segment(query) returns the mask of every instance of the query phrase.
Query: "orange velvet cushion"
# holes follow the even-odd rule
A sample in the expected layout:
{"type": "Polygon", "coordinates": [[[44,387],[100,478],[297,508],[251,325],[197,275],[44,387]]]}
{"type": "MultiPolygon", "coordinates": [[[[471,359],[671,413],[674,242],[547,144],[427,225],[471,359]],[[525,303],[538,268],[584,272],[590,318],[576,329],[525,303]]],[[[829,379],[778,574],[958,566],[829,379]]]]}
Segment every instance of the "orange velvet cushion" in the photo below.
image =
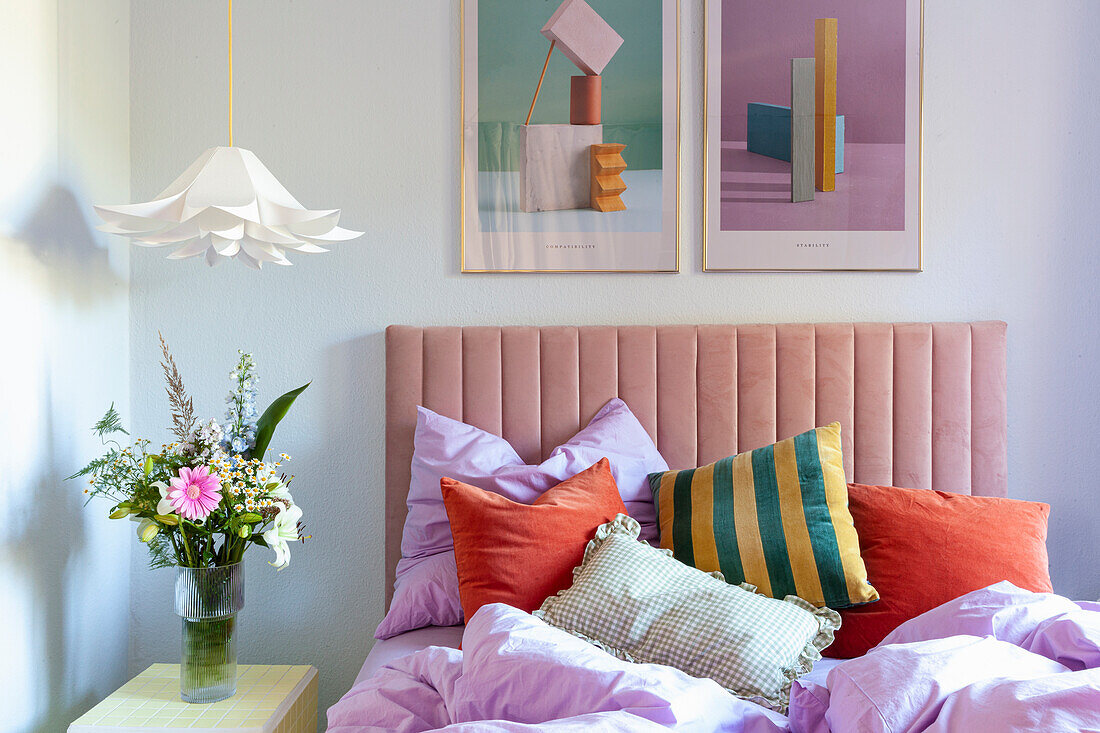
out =
{"type": "Polygon", "coordinates": [[[880,594],[879,602],[841,610],[842,625],[824,656],[846,658],[862,655],[903,622],[964,594],[1003,580],[1035,592],[1051,592],[1046,544],[1049,505],[1002,498],[970,496],[930,490],[848,484],[849,508],[853,517],[868,578],[880,594]]]}
{"type": "Polygon", "coordinates": [[[608,460],[604,458],[589,468],[547,490],[530,505],[515,502],[499,495],[446,477],[441,479],[441,490],[453,537],[459,584],[459,595],[465,618],[469,620],[482,605],[499,601],[528,612],[539,607],[545,599],[572,584],[572,570],[581,563],[587,543],[591,540],[597,527],[627,512],[610,469],[608,460]]]}

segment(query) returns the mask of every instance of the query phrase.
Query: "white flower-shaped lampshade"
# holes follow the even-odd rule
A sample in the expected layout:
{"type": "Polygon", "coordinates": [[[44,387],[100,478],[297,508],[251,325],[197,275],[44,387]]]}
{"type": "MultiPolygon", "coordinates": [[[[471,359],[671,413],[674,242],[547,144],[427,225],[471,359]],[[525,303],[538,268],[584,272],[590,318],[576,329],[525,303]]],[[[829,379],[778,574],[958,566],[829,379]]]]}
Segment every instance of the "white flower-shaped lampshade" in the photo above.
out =
{"type": "Polygon", "coordinates": [[[257,270],[265,263],[290,265],[286,250],[308,253],[327,252],[323,245],[356,238],[364,234],[337,226],[340,210],[309,210],[304,208],[279,182],[251,151],[236,147],[215,147],[207,150],[176,180],[150,202],[112,206],[95,206],[95,210],[106,223],[98,228],[104,232],[132,237],[135,244],[154,247],[179,246],[168,258],[179,259],[204,255],[207,263],[214,266],[224,258],[237,258],[257,270]]]}

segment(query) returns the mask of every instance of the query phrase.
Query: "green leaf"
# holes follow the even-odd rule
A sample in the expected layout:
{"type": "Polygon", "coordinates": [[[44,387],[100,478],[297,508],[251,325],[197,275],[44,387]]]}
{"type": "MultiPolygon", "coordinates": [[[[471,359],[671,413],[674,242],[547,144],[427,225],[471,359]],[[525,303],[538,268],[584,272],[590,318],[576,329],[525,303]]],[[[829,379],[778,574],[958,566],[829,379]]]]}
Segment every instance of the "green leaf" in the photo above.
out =
{"type": "Polygon", "coordinates": [[[204,524],[200,525],[188,520],[182,518],[178,520],[179,525],[186,528],[187,533],[195,535],[201,535],[210,536],[213,532],[204,524]]]}
{"type": "Polygon", "coordinates": [[[106,435],[117,433],[130,434],[123,428],[120,416],[112,403],[107,412],[94,426],[92,430],[101,438],[106,435]]]}
{"type": "Polygon", "coordinates": [[[109,465],[114,454],[112,453],[92,461],[79,471],[66,478],[66,480],[71,480],[91,474],[95,474],[100,470],[109,465]]]}
{"type": "Polygon", "coordinates": [[[311,382],[286,393],[274,400],[263,413],[257,422],[257,430],[255,444],[248,456],[256,457],[262,460],[273,436],[274,431],[279,422],[283,419],[296,399],[311,383],[311,382]]]}
{"type": "Polygon", "coordinates": [[[250,541],[256,544],[264,547],[268,547],[267,542],[263,538],[262,534],[254,534],[250,537],[250,541]]]}

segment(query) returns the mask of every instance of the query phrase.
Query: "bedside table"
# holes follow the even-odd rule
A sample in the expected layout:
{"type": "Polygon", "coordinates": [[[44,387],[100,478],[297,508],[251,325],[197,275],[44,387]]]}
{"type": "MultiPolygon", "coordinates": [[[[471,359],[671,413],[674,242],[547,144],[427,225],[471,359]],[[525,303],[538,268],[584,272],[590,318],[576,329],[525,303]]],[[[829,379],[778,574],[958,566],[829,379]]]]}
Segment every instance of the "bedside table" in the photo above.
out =
{"type": "Polygon", "coordinates": [[[216,703],[194,704],[183,702],[179,694],[179,664],[153,664],[71,724],[68,733],[140,733],[185,728],[193,733],[237,731],[241,733],[317,733],[317,669],[306,665],[238,665],[238,691],[230,698],[216,703]]]}

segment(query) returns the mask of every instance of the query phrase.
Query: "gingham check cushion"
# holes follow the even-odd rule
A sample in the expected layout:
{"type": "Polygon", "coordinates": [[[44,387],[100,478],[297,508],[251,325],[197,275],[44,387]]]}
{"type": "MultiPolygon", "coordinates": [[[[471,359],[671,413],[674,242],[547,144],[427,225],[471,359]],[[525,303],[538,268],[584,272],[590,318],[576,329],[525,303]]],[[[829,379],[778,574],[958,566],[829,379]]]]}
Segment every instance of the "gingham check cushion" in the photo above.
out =
{"type": "Polygon", "coordinates": [[[599,527],[574,575],[574,585],[546,599],[535,615],[552,625],[591,642],[615,656],[630,662],[666,664],[698,678],[711,678],[737,696],[786,713],[791,682],[811,669],[841,624],[839,614],[829,608],[819,608],[793,595],[780,601],[757,594],[751,585],[728,585],[719,573],[706,573],[677,561],[668,550],[657,549],[637,540],[641,527],[633,518],[619,514],[615,520],[599,527]]]}

